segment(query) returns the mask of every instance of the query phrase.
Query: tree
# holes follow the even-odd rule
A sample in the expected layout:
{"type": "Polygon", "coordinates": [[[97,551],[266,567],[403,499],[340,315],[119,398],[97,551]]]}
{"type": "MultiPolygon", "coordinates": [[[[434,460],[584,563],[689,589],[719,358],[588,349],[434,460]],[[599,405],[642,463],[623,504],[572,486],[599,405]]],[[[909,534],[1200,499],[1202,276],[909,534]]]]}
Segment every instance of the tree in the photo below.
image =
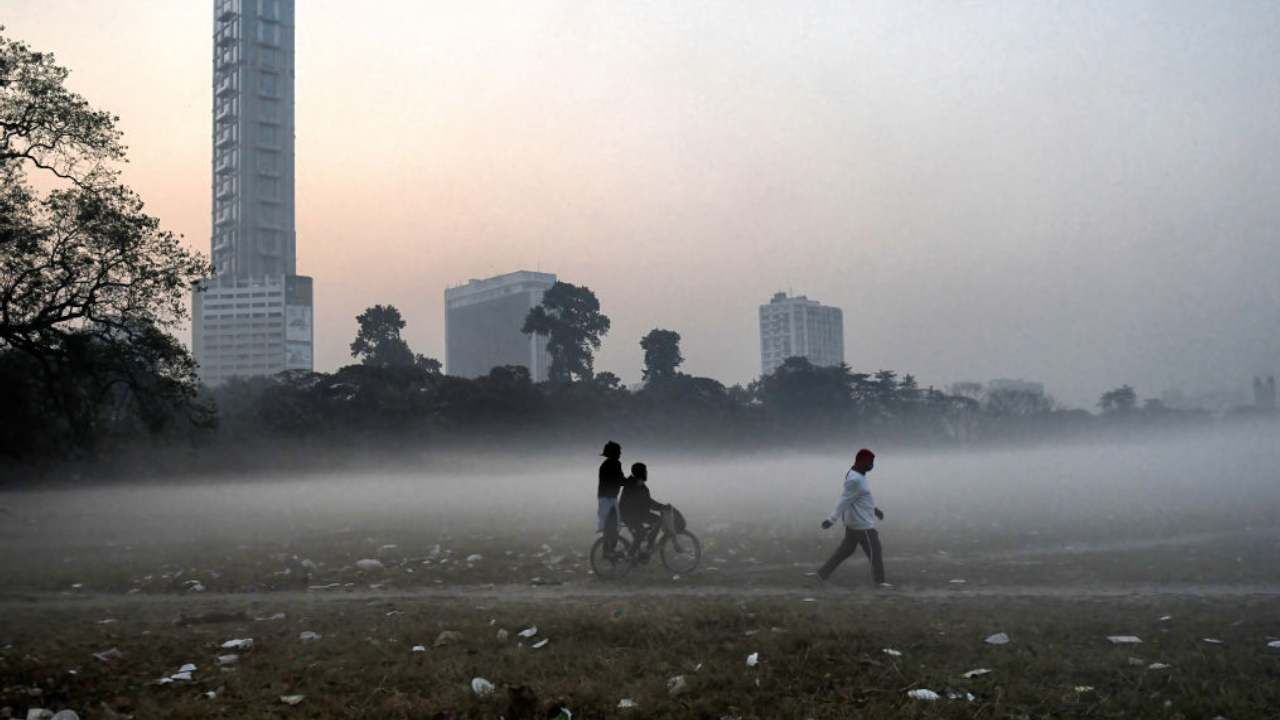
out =
{"type": "Polygon", "coordinates": [[[548,378],[554,382],[589,381],[594,379],[593,364],[593,352],[600,347],[602,338],[610,328],[610,319],[601,313],[598,299],[588,287],[557,282],[545,293],[541,304],[532,308],[526,318],[521,332],[547,337],[547,351],[551,358],[548,378]]]}
{"type": "Polygon", "coordinates": [[[362,364],[374,367],[417,367],[431,374],[440,374],[441,368],[439,361],[419,354],[415,355],[399,333],[407,326],[398,309],[391,305],[374,305],[357,316],[358,329],[357,334],[350,347],[352,357],[361,360],[362,364]]]}
{"type": "Polygon", "coordinates": [[[653,329],[639,342],[644,352],[644,367],[642,378],[647,381],[670,379],[676,375],[678,366],[682,364],[684,359],[681,354],[679,346],[681,338],[678,332],[662,329],[653,329]]]}
{"type": "MultiPolygon", "coordinates": [[[[72,430],[72,444],[86,452],[100,407],[89,401],[107,401],[99,391],[80,398],[87,358],[116,358],[115,370],[130,368],[134,401],[147,405],[181,398],[194,403],[197,381],[187,352],[167,334],[186,317],[185,298],[192,283],[212,271],[203,257],[182,247],[178,237],[160,228],[159,220],[146,214],[140,197],[118,182],[118,173],[107,164],[125,158],[114,115],[90,107],[87,101],[65,88],[68,70],[55,64],[53,55],[32,51],[26,44],[0,36],[0,349],[20,353],[30,361],[54,408],[72,430]],[[51,189],[41,193],[28,181],[28,169],[49,176],[51,189]],[[144,367],[161,374],[145,382],[139,374],[144,367]]],[[[114,379],[106,386],[121,387],[114,379]]]]}
{"type": "Polygon", "coordinates": [[[1135,407],[1137,403],[1137,398],[1135,390],[1126,384],[1118,388],[1112,389],[1101,396],[1098,404],[1104,415],[1122,415],[1130,413],[1135,407]]]}

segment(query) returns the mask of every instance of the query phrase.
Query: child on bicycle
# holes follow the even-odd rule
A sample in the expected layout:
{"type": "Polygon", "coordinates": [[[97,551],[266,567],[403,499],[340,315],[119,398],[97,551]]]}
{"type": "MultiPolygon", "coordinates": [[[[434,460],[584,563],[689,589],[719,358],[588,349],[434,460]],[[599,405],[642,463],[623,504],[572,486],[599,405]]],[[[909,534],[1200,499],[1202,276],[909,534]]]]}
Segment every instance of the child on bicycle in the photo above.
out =
{"type": "Polygon", "coordinates": [[[647,466],[643,463],[634,463],[631,468],[631,475],[623,486],[620,502],[620,512],[623,522],[631,529],[637,540],[638,546],[642,541],[648,546],[641,552],[641,557],[645,559],[652,550],[662,523],[662,517],[659,513],[669,509],[670,505],[654,501],[647,486],[647,466]]]}

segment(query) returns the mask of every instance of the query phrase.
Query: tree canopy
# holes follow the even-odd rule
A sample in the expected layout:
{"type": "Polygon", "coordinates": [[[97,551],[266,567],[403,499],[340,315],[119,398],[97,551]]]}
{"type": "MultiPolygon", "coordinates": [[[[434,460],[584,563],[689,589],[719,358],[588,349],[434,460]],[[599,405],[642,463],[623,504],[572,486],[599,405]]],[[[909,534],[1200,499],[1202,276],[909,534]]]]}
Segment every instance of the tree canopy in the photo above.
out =
{"type": "Polygon", "coordinates": [[[551,358],[548,378],[554,382],[589,381],[594,380],[593,363],[594,351],[599,348],[603,337],[610,329],[610,319],[601,312],[598,299],[588,287],[558,282],[545,292],[541,303],[529,311],[521,332],[547,337],[547,351],[551,358]]]}
{"type": "Polygon", "coordinates": [[[684,361],[679,345],[681,337],[676,331],[655,328],[641,339],[640,345],[644,352],[644,367],[642,373],[643,379],[647,381],[668,379],[675,376],[678,368],[684,361]]]}

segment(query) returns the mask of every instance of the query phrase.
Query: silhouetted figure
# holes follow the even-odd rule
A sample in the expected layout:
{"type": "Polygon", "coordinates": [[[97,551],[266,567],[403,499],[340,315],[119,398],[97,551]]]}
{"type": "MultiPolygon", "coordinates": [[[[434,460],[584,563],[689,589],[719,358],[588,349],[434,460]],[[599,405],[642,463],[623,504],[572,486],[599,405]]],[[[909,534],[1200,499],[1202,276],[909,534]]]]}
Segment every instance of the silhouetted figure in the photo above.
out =
{"type": "Polygon", "coordinates": [[[885,581],[881,547],[875,521],[884,517],[882,511],[877,507],[870,491],[867,476],[874,466],[874,453],[867,449],[860,449],[856,455],[854,464],[845,477],[842,493],[831,516],[822,522],[822,529],[828,529],[837,521],[842,521],[846,529],[843,541],[830,558],[817,572],[822,581],[828,579],[838,565],[854,554],[860,545],[871,562],[874,581],[881,587],[893,587],[885,581]]]}
{"type": "Polygon", "coordinates": [[[597,532],[603,532],[606,545],[606,552],[611,554],[615,551],[618,534],[618,495],[626,480],[620,460],[621,446],[616,442],[610,441],[603,447],[602,456],[606,458],[600,466],[598,476],[598,491],[597,532]]]}
{"type": "Polygon", "coordinates": [[[623,488],[620,501],[620,511],[623,522],[630,527],[638,542],[644,541],[647,547],[641,551],[643,560],[652,549],[661,525],[662,518],[660,512],[667,509],[668,505],[653,500],[647,485],[647,466],[643,463],[634,463],[631,468],[631,474],[623,488]]]}

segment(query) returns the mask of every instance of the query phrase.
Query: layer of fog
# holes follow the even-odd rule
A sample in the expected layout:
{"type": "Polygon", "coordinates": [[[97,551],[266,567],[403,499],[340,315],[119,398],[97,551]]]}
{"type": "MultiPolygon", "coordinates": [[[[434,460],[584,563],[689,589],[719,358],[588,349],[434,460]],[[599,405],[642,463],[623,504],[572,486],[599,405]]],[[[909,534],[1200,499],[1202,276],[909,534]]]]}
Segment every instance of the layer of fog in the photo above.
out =
{"type": "MultiPolygon", "coordinates": [[[[27,545],[81,547],[224,541],[239,543],[318,541],[337,530],[375,536],[387,528],[412,528],[420,541],[447,533],[486,533],[519,544],[522,537],[553,531],[587,546],[593,537],[597,457],[593,448],[574,456],[534,458],[521,463],[480,457],[472,471],[443,474],[399,473],[248,479],[232,482],[137,485],[0,494],[0,507],[7,509],[0,532],[12,550],[27,545]]],[[[1174,442],[924,454],[881,452],[870,480],[878,505],[888,514],[881,531],[900,546],[922,536],[934,543],[991,543],[1002,546],[1034,546],[1045,538],[1103,545],[1117,539],[1272,528],[1280,506],[1280,451],[1273,431],[1249,431],[1174,442]]],[[[652,495],[681,507],[694,528],[737,526],[784,536],[818,535],[818,524],[831,509],[850,461],[848,456],[791,454],[744,459],[694,460],[665,456],[655,449],[625,447],[624,466],[642,458],[649,464],[652,495]]]]}

